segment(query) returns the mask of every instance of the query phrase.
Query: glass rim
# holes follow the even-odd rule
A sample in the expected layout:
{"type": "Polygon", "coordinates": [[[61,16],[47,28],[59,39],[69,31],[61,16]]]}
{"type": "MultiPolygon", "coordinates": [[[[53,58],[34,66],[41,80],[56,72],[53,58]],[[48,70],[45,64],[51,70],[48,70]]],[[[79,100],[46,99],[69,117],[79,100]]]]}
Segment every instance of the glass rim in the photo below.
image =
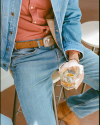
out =
{"type": "MultiPolygon", "coordinates": [[[[60,68],[66,63],[62,63],[59,67],[59,73],[66,77],[70,77],[68,76],[64,75],[60,70],[60,68]]],[[[74,77],[79,75],[81,73],[76,74],[75,72],[75,76],[73,73],[74,76],[69,76],[72,77],[74,77]]],[[[70,68],[70,67],[69,66],[69,68],[70,68]]],[[[65,68],[65,70],[66,70],[66,69],[65,68]]]]}
{"type": "Polygon", "coordinates": [[[60,73],[62,76],[63,74],[63,76],[68,78],[69,77],[74,78],[72,77],[78,76],[73,74],[75,76],[68,76],[64,75],[61,71],[60,73]]]}
{"type": "Polygon", "coordinates": [[[66,78],[71,77],[72,78],[76,76],[77,75],[72,74],[75,76],[67,76],[63,74],[60,70],[60,68],[66,63],[62,63],[59,68],[59,73],[65,77],[68,77],[66,78]]]}

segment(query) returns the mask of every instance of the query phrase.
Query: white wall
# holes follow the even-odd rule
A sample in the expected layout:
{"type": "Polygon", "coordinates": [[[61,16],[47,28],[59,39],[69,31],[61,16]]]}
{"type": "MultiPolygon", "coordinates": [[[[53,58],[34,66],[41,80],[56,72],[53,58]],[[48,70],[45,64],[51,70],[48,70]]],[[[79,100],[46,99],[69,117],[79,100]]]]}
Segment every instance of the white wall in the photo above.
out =
{"type": "Polygon", "coordinates": [[[0,89],[1,92],[6,89],[13,85],[14,85],[14,81],[11,75],[9,70],[7,71],[5,71],[5,70],[1,68],[1,91],[0,89]]]}

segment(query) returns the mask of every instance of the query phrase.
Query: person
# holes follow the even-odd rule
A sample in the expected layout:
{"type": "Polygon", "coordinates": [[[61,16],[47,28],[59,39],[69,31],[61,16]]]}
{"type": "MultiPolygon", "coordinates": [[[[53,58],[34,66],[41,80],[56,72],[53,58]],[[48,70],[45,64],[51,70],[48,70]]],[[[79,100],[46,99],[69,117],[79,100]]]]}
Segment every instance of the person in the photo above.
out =
{"type": "Polygon", "coordinates": [[[52,102],[52,88],[53,84],[52,79],[52,75],[59,67],[62,63],[65,63],[63,68],[67,67],[71,67],[75,68],[76,66],[80,67],[80,74],[78,80],[77,78],[75,89],[78,88],[82,81],[87,84],[91,86],[91,88],[85,92],[81,94],[72,96],[68,98],[64,103],[59,104],[58,111],[58,118],[63,120],[67,125],[80,125],[80,122],[75,116],[82,118],[98,110],[99,108],[99,85],[98,56],[90,50],[81,44],[81,25],[80,20],[82,15],[80,9],[78,5],[78,0],[21,0],[12,0],[14,1],[8,0],[1,0],[1,67],[6,71],[10,68],[14,79],[14,83],[17,91],[22,110],[28,125],[56,125],[53,109],[52,102]],[[55,41],[51,31],[51,27],[47,24],[47,20],[46,16],[48,16],[51,20],[54,19],[55,33],[56,39],[55,41]],[[50,11],[53,10],[53,13],[50,11]]]}

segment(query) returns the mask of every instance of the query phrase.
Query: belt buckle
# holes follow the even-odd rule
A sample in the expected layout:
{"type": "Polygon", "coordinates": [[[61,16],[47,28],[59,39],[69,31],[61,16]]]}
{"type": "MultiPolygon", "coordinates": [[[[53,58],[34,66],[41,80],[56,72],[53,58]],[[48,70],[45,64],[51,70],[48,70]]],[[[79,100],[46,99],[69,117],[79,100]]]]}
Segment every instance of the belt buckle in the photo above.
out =
{"type": "Polygon", "coordinates": [[[49,35],[45,37],[44,36],[43,41],[44,47],[49,47],[55,44],[55,42],[52,36],[53,35],[49,35]]]}

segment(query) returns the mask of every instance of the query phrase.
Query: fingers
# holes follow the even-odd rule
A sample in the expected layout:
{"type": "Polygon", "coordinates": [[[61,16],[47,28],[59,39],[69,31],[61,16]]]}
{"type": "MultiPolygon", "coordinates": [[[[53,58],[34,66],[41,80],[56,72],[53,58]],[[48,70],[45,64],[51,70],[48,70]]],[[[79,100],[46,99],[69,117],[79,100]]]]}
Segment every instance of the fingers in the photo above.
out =
{"type": "Polygon", "coordinates": [[[76,84],[75,85],[75,89],[77,89],[82,82],[84,78],[84,69],[83,65],[82,65],[75,63],[67,62],[65,63],[61,66],[59,71],[63,73],[65,70],[70,68],[71,69],[75,72],[78,70],[79,70],[79,75],[75,82],[76,84]]]}
{"type": "Polygon", "coordinates": [[[77,89],[82,82],[84,78],[84,72],[83,70],[82,74],[79,74],[79,78],[77,80],[76,78],[75,84],[76,82],[75,86],[75,89],[77,89]]]}
{"type": "Polygon", "coordinates": [[[80,68],[81,67],[77,66],[72,67],[74,66],[71,67],[74,73],[77,72],[77,69],[80,73],[80,68]]]}
{"type": "Polygon", "coordinates": [[[63,64],[62,64],[60,68],[59,67],[60,70],[59,71],[63,73],[63,72],[69,68],[68,66],[68,62],[63,64]]]}
{"type": "Polygon", "coordinates": [[[80,73],[78,79],[76,79],[75,84],[76,82],[75,86],[75,89],[77,89],[82,82],[84,78],[84,69],[83,65],[79,65],[80,69],[80,73]]]}
{"type": "Polygon", "coordinates": [[[79,65],[80,69],[80,74],[82,75],[84,71],[84,69],[83,65],[79,65]]]}

